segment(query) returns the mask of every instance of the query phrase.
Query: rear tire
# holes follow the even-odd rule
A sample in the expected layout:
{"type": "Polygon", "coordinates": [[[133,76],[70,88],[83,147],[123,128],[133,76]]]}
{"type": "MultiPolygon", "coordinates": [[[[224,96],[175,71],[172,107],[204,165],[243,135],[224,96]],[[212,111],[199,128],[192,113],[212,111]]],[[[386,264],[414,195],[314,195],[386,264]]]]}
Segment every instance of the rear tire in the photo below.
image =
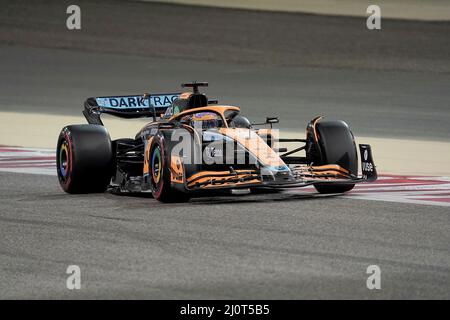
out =
{"type": "Polygon", "coordinates": [[[190,199],[189,194],[178,191],[171,186],[171,175],[170,171],[171,159],[171,150],[170,146],[166,141],[163,134],[157,134],[152,140],[150,148],[149,169],[151,189],[154,198],[159,201],[167,203],[187,202],[190,199]]]}
{"type": "Polygon", "coordinates": [[[68,193],[72,194],[85,193],[95,193],[104,192],[109,184],[112,176],[113,162],[113,155],[112,146],[109,134],[104,126],[87,124],[85,125],[71,125],[63,128],[59,136],[57,144],[56,161],[58,179],[63,190],[68,193]]]}
{"type": "MultiPolygon", "coordinates": [[[[356,176],[358,172],[358,162],[357,151],[352,132],[346,123],[340,120],[319,120],[316,124],[316,130],[318,138],[317,148],[318,154],[310,158],[316,159],[314,165],[319,165],[336,164],[347,170],[356,176]]],[[[347,184],[318,183],[313,185],[318,192],[323,194],[342,193],[352,190],[355,184],[351,183],[347,184]]]]}

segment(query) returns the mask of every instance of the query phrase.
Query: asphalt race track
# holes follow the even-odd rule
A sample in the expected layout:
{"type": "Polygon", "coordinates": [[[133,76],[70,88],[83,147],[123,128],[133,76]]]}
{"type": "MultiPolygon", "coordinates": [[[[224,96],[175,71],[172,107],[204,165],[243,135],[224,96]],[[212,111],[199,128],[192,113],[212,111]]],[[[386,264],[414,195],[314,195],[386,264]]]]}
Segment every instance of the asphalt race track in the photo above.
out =
{"type": "Polygon", "coordinates": [[[247,196],[236,199],[222,198],[196,200],[188,205],[164,205],[145,197],[124,197],[108,194],[81,196],[69,196],[61,192],[54,177],[1,173],[0,197],[2,205],[0,232],[2,236],[0,294],[4,298],[147,298],[155,299],[232,298],[444,298],[449,296],[448,207],[429,207],[328,197],[281,195],[247,196]],[[65,286],[67,265],[78,264],[82,271],[82,290],[69,292],[65,286]],[[366,268],[373,264],[379,265],[382,271],[382,290],[370,292],[366,287],[366,268]]]}
{"type": "MultiPolygon", "coordinates": [[[[72,196],[62,193],[55,176],[0,172],[0,298],[42,298],[249,299],[351,298],[359,299],[406,298],[450,299],[449,207],[357,199],[339,196],[323,196],[309,192],[295,192],[195,199],[187,204],[161,204],[146,195],[119,196],[110,193],[72,196]],[[80,265],[83,289],[70,291],[66,287],[68,265],[80,265]],[[382,270],[381,290],[367,290],[368,265],[378,265],[382,270]]],[[[87,13],[88,35],[79,34],[73,42],[66,31],[55,31],[57,43],[45,33],[54,30],[57,19],[51,16],[41,19],[42,7],[32,7],[31,26],[25,26],[13,4],[0,14],[0,111],[68,115],[80,114],[83,99],[89,96],[175,90],[181,81],[206,80],[211,84],[208,93],[228,103],[241,105],[249,116],[257,120],[278,111],[283,128],[303,131],[304,123],[318,113],[346,119],[358,135],[423,139],[447,141],[450,133],[450,84],[449,23],[386,21],[393,31],[376,39],[382,42],[372,54],[369,40],[348,53],[345,45],[332,44],[332,37],[313,43],[309,51],[300,45],[270,51],[275,61],[268,61],[264,53],[275,39],[257,38],[261,46],[239,52],[232,37],[225,36],[221,46],[229,51],[209,57],[206,62],[195,55],[219,41],[206,32],[201,48],[188,47],[186,56],[174,53],[185,31],[177,33],[169,26],[162,34],[146,29],[142,22],[135,24],[147,36],[160,42],[151,48],[139,35],[133,38],[120,10],[121,2],[92,1],[95,10],[105,4],[110,14],[98,25],[104,33],[112,21],[122,21],[115,33],[122,40],[115,42],[111,34],[105,35],[94,50],[89,48],[102,35],[92,31],[95,15],[87,13]],[[295,63],[285,63],[300,53],[306,56],[295,63]],[[330,60],[332,48],[337,48],[336,60],[330,60]],[[234,60],[227,64],[225,57],[231,52],[234,60]],[[344,60],[345,54],[354,54],[354,60],[344,60]],[[132,54],[124,55],[129,51],[118,44],[126,44],[132,54]],[[375,59],[377,51],[386,55],[375,59]],[[12,24],[15,32],[7,33],[12,24]]],[[[360,38],[357,19],[290,14],[252,13],[249,18],[243,10],[226,10],[226,17],[233,17],[234,24],[227,34],[254,30],[255,21],[263,21],[264,29],[285,19],[288,26],[307,25],[305,33],[320,36],[341,25],[356,40],[360,38]]],[[[187,15],[193,22],[192,7],[131,3],[130,11],[143,20],[142,7],[151,8],[152,21],[170,11],[169,23],[187,15]]],[[[219,16],[220,9],[196,9],[210,18],[219,16]]],[[[57,13],[60,5],[50,1],[47,9],[57,13]]]]}

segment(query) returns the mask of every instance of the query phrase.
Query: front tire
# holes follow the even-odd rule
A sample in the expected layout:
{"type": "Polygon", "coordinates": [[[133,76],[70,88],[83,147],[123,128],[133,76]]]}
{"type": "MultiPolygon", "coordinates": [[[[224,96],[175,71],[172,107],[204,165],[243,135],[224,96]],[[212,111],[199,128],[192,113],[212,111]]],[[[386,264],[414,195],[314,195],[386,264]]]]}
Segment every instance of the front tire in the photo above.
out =
{"type": "MultiPolygon", "coordinates": [[[[349,127],[344,121],[338,120],[319,120],[316,124],[315,130],[316,130],[318,141],[315,141],[316,145],[313,149],[317,153],[309,157],[315,160],[313,165],[319,165],[336,164],[357,176],[358,172],[358,162],[357,151],[353,135],[349,127]]],[[[345,184],[322,183],[317,183],[313,185],[319,193],[326,194],[347,192],[353,189],[355,184],[351,183],[345,184]]],[[[309,137],[314,140],[314,137],[309,137]]]]}
{"type": "Polygon", "coordinates": [[[71,194],[88,193],[97,193],[104,192],[109,184],[112,176],[113,160],[113,155],[112,146],[109,134],[104,126],[87,124],[85,125],[71,125],[63,128],[58,138],[56,156],[57,173],[60,185],[64,191],[71,194]]]}
{"type": "Polygon", "coordinates": [[[165,140],[163,134],[157,134],[153,139],[151,143],[150,150],[149,167],[150,183],[153,196],[156,200],[167,203],[186,202],[189,200],[189,195],[174,189],[171,185],[171,175],[170,171],[171,159],[171,149],[169,144],[170,142],[165,140]]]}

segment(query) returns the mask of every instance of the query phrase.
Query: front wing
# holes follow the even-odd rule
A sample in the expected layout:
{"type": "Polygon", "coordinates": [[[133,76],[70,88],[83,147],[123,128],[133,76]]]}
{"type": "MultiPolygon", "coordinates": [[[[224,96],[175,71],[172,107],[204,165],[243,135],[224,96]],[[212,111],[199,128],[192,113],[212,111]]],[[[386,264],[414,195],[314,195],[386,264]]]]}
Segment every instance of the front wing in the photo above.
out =
{"type": "Polygon", "coordinates": [[[256,170],[243,170],[217,171],[201,171],[182,181],[178,180],[173,185],[185,192],[191,192],[211,190],[248,188],[273,188],[278,189],[302,187],[319,183],[322,184],[348,184],[368,182],[374,182],[377,178],[377,171],[373,159],[370,145],[364,144],[359,145],[361,160],[361,176],[357,176],[336,164],[316,166],[302,164],[290,166],[290,169],[292,174],[289,179],[276,179],[270,180],[266,179],[256,170]]]}

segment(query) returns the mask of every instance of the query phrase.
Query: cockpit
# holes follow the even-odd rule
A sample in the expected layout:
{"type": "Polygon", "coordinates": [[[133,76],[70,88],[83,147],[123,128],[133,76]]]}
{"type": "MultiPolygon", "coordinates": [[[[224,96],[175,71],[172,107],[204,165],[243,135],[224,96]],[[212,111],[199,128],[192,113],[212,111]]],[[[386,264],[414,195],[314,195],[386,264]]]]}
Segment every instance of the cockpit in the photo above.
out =
{"type": "Polygon", "coordinates": [[[206,112],[199,112],[185,115],[179,119],[182,124],[186,124],[196,129],[209,130],[224,127],[224,124],[221,116],[214,112],[204,111],[206,112]]]}
{"type": "Polygon", "coordinates": [[[213,102],[210,102],[206,95],[199,92],[198,87],[209,85],[205,82],[182,83],[182,87],[192,87],[194,92],[187,92],[180,94],[178,98],[172,102],[171,106],[166,111],[162,118],[168,120],[170,119],[178,121],[183,124],[188,125],[194,128],[205,130],[227,127],[251,128],[251,125],[247,118],[240,116],[238,107],[230,106],[217,106],[217,101],[213,102]]]}

